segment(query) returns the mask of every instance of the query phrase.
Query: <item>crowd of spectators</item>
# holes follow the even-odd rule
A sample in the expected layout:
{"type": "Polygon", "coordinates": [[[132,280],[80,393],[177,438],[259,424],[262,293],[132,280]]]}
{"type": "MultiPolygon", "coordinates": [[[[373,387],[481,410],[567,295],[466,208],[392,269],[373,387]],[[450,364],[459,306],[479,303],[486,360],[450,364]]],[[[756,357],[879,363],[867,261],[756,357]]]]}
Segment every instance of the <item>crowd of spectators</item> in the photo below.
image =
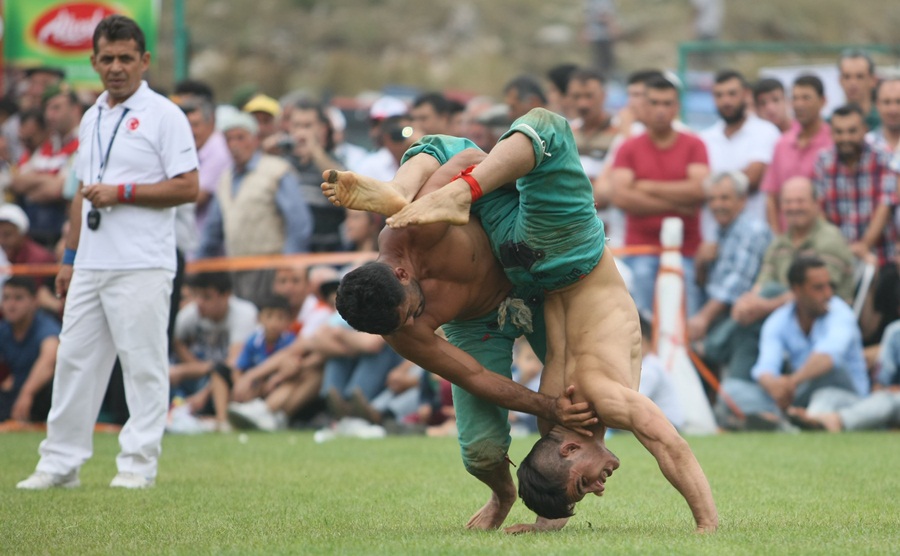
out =
{"type": "MultiPolygon", "coordinates": [[[[325,426],[331,420],[354,416],[399,432],[452,433],[453,415],[449,385],[398,356],[380,337],[355,331],[334,311],[334,297],[343,269],[326,265],[279,267],[276,255],[324,252],[376,253],[383,217],[334,207],[319,193],[324,169],[348,169],[383,180],[392,179],[407,148],[426,133],[466,136],[488,151],[513,120],[536,106],[558,111],[571,122],[585,172],[594,183],[597,209],[612,247],[625,249],[621,259],[641,317],[653,321],[659,255],[642,248],[659,246],[663,219],[682,219],[687,341],[721,380],[721,389],[708,392],[721,428],[790,430],[795,427],[836,431],[900,425],[900,328],[900,259],[897,173],[900,169],[900,77],[881,77],[864,51],[847,51],[837,62],[846,103],[826,115],[823,81],[805,73],[788,84],[768,77],[755,81],[729,68],[716,73],[712,93],[719,119],[707,129],[691,129],[679,120],[681,84],[671,73],[646,69],[627,77],[628,103],[615,113],[606,103],[607,81],[599,70],[562,63],[543,76],[521,75],[497,87],[497,97],[458,98],[431,91],[409,100],[384,95],[367,106],[368,146],[347,142],[347,116],[338,108],[305,95],[288,95],[279,100],[261,93],[236,106],[218,103],[212,88],[200,81],[179,82],[170,95],[188,117],[199,154],[200,192],[195,203],[179,206],[176,227],[179,260],[191,262],[212,257],[273,256],[272,269],[190,274],[175,294],[171,349],[172,431],[258,429],[271,431],[294,425],[325,426]]],[[[58,70],[42,67],[23,74],[22,94],[0,100],[0,265],[56,263],[66,232],[67,205],[76,189],[71,170],[80,118],[88,99],[75,94],[58,70]]],[[[46,275],[15,275],[3,287],[0,328],[0,420],[39,421],[46,418],[62,304],[46,275]]],[[[677,426],[683,421],[682,408],[646,332],[643,391],[658,402],[677,426]]],[[[520,381],[537,389],[541,366],[526,344],[517,345],[515,363],[520,381]]],[[[513,414],[517,431],[535,431],[534,419],[513,414]]]]}

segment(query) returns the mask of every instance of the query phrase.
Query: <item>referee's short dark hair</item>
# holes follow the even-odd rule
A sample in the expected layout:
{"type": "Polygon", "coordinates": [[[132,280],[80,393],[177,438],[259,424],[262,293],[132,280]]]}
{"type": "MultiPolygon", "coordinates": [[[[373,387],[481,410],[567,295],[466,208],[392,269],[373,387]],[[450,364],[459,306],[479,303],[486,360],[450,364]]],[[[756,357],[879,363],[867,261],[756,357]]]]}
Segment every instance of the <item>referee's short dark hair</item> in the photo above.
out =
{"type": "Polygon", "coordinates": [[[146,41],[144,33],[135,21],[125,16],[118,14],[113,14],[102,19],[95,28],[92,41],[94,54],[98,53],[99,39],[104,37],[108,42],[135,40],[139,52],[142,56],[146,51],[146,41]]]}

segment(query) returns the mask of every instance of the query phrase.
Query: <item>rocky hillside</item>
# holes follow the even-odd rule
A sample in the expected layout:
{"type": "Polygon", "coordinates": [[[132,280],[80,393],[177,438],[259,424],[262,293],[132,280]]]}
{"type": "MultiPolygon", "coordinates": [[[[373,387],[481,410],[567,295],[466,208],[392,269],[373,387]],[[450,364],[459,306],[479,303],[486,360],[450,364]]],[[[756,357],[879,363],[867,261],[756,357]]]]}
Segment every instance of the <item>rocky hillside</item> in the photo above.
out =
{"type": "MultiPolygon", "coordinates": [[[[558,62],[588,62],[588,50],[581,40],[583,0],[311,0],[191,0],[187,3],[187,21],[191,42],[190,74],[214,83],[224,101],[249,84],[276,96],[297,88],[349,96],[395,83],[423,88],[451,89],[496,95],[505,80],[521,72],[539,74],[558,62]]],[[[806,41],[818,43],[897,43],[900,13],[895,0],[756,0],[752,2],[726,0],[722,39],[733,41],[806,41]]],[[[617,49],[618,66],[625,72],[642,66],[675,67],[677,43],[693,38],[692,11],[690,0],[617,0],[622,36],[617,49]]],[[[729,55],[716,58],[714,63],[732,65],[751,73],[759,66],[781,60],[791,63],[809,61],[805,56],[729,55]]],[[[171,81],[171,1],[164,5],[159,74],[161,84],[171,81]]],[[[897,58],[878,60],[897,64],[897,58]]]]}

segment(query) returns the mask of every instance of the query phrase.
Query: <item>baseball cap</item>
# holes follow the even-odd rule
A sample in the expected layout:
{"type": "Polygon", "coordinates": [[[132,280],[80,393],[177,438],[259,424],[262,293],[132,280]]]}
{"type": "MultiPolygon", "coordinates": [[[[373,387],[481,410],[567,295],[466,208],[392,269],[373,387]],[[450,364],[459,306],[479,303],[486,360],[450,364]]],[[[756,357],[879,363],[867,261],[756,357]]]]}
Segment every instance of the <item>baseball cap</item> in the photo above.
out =
{"type": "Polygon", "coordinates": [[[219,130],[224,133],[229,130],[239,128],[244,129],[253,134],[258,134],[258,125],[256,119],[250,114],[246,112],[234,111],[228,111],[221,115],[217,115],[217,121],[219,130]]]}
{"type": "Polygon", "coordinates": [[[243,106],[242,110],[248,113],[257,112],[261,112],[269,114],[275,117],[279,116],[281,112],[281,107],[277,100],[264,94],[258,94],[253,97],[243,106]]]}
{"type": "Polygon", "coordinates": [[[17,205],[10,203],[0,204],[0,222],[9,222],[15,225],[22,234],[27,234],[29,227],[29,219],[23,210],[17,205]]]}
{"type": "Polygon", "coordinates": [[[370,120],[382,120],[389,117],[408,114],[408,108],[405,102],[395,97],[389,96],[382,96],[372,104],[369,113],[370,120]]]}

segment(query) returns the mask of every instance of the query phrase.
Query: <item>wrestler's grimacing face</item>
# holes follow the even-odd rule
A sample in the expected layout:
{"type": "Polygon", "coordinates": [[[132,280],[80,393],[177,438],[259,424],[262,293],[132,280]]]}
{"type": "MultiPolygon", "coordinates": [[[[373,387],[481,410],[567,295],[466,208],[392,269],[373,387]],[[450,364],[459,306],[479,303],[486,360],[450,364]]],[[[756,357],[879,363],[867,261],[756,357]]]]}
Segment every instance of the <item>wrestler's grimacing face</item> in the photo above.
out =
{"type": "Polygon", "coordinates": [[[570,469],[567,490],[571,502],[575,503],[581,501],[589,492],[601,497],[605,489],[605,482],[619,466],[619,459],[602,444],[591,444],[571,456],[572,465],[570,469]]]}

